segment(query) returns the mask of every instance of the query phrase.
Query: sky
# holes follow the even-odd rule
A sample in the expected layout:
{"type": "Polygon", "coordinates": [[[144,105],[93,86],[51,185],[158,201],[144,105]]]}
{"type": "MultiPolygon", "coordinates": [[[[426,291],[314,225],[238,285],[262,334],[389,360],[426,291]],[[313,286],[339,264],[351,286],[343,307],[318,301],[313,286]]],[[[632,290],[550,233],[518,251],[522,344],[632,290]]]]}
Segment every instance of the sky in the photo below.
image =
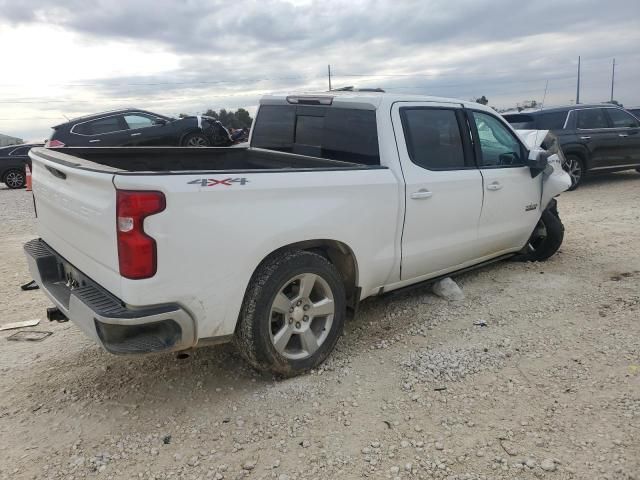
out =
{"type": "Polygon", "coordinates": [[[256,1],[180,0],[0,0],[0,132],[29,140],[49,138],[53,126],[76,116],[124,107],[136,107],[168,115],[201,113],[209,109],[244,107],[254,112],[261,95],[276,92],[328,90],[327,64],[332,66],[332,86],[380,87],[389,92],[472,99],[485,95],[491,105],[502,110],[533,99],[548,106],[572,103],[576,98],[576,76],[578,56],[582,59],[580,102],[602,102],[610,99],[612,60],[616,59],[615,99],[627,106],[640,106],[640,0],[539,0],[521,3],[513,0],[266,0],[256,1]]]}

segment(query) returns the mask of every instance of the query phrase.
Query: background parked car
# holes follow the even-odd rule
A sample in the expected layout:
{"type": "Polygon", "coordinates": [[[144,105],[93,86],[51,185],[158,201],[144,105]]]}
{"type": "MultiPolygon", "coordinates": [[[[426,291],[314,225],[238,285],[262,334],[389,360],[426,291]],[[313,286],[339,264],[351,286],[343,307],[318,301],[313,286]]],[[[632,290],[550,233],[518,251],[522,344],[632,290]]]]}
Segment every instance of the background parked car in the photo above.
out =
{"type": "Polygon", "coordinates": [[[28,144],[24,145],[14,145],[0,148],[0,180],[9,188],[14,189],[23,188],[26,184],[25,164],[32,164],[27,154],[32,147],[41,146],[43,144],[28,144]]]}
{"type": "Polygon", "coordinates": [[[558,138],[565,157],[564,167],[572,179],[572,189],[576,188],[588,172],[607,172],[632,169],[640,170],[640,120],[623,109],[613,106],[599,104],[595,105],[576,105],[516,113],[502,115],[515,129],[551,130],[558,138]]]}
{"type": "Polygon", "coordinates": [[[228,146],[232,144],[229,133],[219,121],[205,116],[189,116],[177,119],[138,109],[124,109],[80,117],[53,127],[53,133],[46,147],[81,146],[190,146],[195,147],[218,146],[228,146]]]}

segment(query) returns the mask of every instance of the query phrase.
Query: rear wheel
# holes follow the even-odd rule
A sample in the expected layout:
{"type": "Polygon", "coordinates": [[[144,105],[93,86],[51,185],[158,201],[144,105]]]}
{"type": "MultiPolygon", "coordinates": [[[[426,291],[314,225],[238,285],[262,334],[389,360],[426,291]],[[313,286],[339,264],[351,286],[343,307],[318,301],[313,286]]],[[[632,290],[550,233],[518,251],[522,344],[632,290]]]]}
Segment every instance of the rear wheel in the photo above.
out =
{"type": "Polygon", "coordinates": [[[524,260],[531,261],[542,261],[546,260],[556,253],[562,244],[564,235],[564,227],[554,205],[544,211],[525,248],[524,260]]]}
{"type": "Polygon", "coordinates": [[[342,331],[346,312],[345,287],[338,271],[330,262],[320,255],[305,250],[280,253],[266,261],[255,273],[245,298],[236,332],[236,344],[240,352],[252,366],[260,370],[286,376],[293,376],[315,367],[324,361],[333,349],[342,331]]]}
{"type": "Polygon", "coordinates": [[[25,172],[18,169],[12,169],[5,173],[3,181],[8,188],[13,189],[19,189],[24,187],[26,183],[26,177],[25,172]]]}
{"type": "Polygon", "coordinates": [[[193,133],[186,136],[183,141],[183,145],[189,147],[207,147],[211,145],[208,139],[204,134],[198,133],[193,133]]]}
{"type": "Polygon", "coordinates": [[[571,178],[571,185],[569,190],[574,190],[578,187],[585,175],[584,163],[581,158],[574,155],[567,155],[564,163],[563,164],[563,169],[568,173],[571,178]]]}

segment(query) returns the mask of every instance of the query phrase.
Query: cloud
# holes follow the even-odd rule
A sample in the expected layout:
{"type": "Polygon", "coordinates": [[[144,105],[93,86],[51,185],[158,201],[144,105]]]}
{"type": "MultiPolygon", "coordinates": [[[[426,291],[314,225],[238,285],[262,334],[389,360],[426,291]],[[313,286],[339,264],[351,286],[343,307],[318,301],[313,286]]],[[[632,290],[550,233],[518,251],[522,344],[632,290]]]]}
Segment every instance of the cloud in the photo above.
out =
{"type": "MultiPolygon", "coordinates": [[[[327,87],[326,64],[331,63],[335,75],[334,85],[380,86],[396,93],[416,93],[473,98],[485,95],[499,108],[532,98],[541,100],[548,80],[547,103],[566,103],[575,97],[576,56],[583,55],[583,101],[608,100],[611,57],[618,58],[618,100],[640,104],[636,80],[640,75],[639,31],[640,3],[636,0],[614,0],[607,2],[581,0],[518,2],[499,0],[303,1],[268,0],[237,2],[208,1],[138,0],[82,1],[0,0],[0,28],[55,29],[72,35],[83,56],[102,50],[125,52],[149,51],[149,61],[137,60],[138,68],[120,68],[128,54],[106,55],[110,71],[83,72],[82,79],[62,92],[79,114],[119,105],[135,105],[175,114],[181,111],[255,105],[262,92],[307,89],[323,89],[327,87]]],[[[56,42],[42,42],[42,52],[60,58],[58,67],[51,67],[46,81],[53,83],[65,68],[65,50],[56,51],[56,42]]]]}

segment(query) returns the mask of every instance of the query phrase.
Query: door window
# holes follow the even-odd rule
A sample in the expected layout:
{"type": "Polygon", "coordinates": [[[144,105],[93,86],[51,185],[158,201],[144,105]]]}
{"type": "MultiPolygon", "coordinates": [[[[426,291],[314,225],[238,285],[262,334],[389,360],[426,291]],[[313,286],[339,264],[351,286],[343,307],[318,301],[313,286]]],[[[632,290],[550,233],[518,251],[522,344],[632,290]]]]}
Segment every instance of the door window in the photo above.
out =
{"type": "Polygon", "coordinates": [[[635,128],[639,126],[639,122],[631,115],[624,111],[616,109],[611,108],[606,110],[612,123],[615,128],[635,128]]]}
{"type": "Polygon", "coordinates": [[[523,166],[525,163],[525,157],[526,151],[516,137],[500,120],[493,116],[485,113],[473,111],[472,114],[476,127],[479,140],[480,154],[480,167],[506,167],[523,166]]]}
{"type": "Polygon", "coordinates": [[[431,170],[452,170],[473,167],[470,163],[465,161],[464,147],[456,111],[451,109],[421,108],[401,108],[400,112],[409,156],[413,163],[423,168],[431,170]]]}
{"type": "Polygon", "coordinates": [[[125,129],[121,121],[121,116],[111,116],[80,124],[75,125],[72,130],[73,133],[84,135],[97,135],[111,133],[125,129]]]}
{"type": "Polygon", "coordinates": [[[148,117],[140,115],[125,115],[124,118],[127,124],[129,129],[136,129],[150,127],[153,125],[153,120],[148,117]]]}
{"type": "Polygon", "coordinates": [[[605,115],[603,109],[598,108],[589,109],[581,110],[577,111],[577,129],[600,129],[609,127],[606,116],[605,115]]]}

